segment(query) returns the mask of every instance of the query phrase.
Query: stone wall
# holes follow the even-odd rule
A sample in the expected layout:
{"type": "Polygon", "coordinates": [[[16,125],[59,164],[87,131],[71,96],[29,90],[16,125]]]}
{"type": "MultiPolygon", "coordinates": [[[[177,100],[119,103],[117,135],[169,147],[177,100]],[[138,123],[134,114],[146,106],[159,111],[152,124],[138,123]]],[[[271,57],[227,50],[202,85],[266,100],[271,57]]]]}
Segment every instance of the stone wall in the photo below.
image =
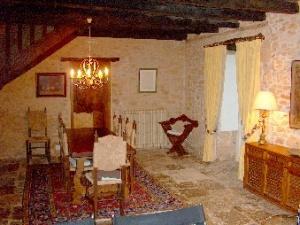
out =
{"type": "MultiPolygon", "coordinates": [[[[189,37],[186,42],[103,38],[93,38],[92,46],[94,55],[105,57],[120,57],[120,61],[112,64],[112,112],[121,112],[126,110],[164,108],[173,116],[184,112],[190,117],[199,121],[199,127],[193,131],[188,140],[188,145],[195,156],[201,157],[202,153],[204,133],[203,74],[204,45],[239,37],[251,36],[262,32],[266,39],[262,42],[261,61],[261,85],[263,90],[273,91],[278,101],[279,111],[272,114],[268,123],[268,133],[267,138],[269,142],[299,148],[300,140],[300,130],[289,129],[288,116],[290,105],[289,101],[291,77],[291,62],[296,59],[300,59],[300,14],[293,15],[279,14],[267,14],[267,21],[252,23],[253,22],[241,23],[240,29],[222,29],[219,34],[194,35],[189,37]],[[138,93],[138,68],[158,68],[158,82],[157,93],[138,93]]],[[[49,116],[49,131],[53,144],[57,141],[56,132],[56,120],[58,112],[62,112],[67,124],[70,125],[70,110],[69,87],[68,85],[67,98],[35,98],[35,72],[68,72],[70,64],[60,62],[60,57],[85,57],[88,51],[86,38],[77,38],[35,67],[4,87],[0,92],[0,157],[25,157],[25,138],[27,134],[27,128],[25,114],[28,106],[35,108],[47,107],[49,116]]],[[[229,150],[228,138],[233,135],[221,133],[218,138],[218,145],[221,146],[225,143],[229,150]]],[[[235,142],[232,137],[232,146],[235,142]]]]}
{"type": "MultiPolygon", "coordinates": [[[[279,110],[272,113],[268,122],[267,140],[271,143],[273,143],[295,148],[300,148],[300,130],[292,129],[289,128],[289,120],[288,116],[290,105],[290,99],[289,101],[291,82],[291,63],[293,60],[300,59],[300,52],[298,48],[300,45],[300,14],[292,15],[268,13],[266,21],[258,23],[241,23],[241,28],[234,30],[224,29],[218,34],[191,36],[186,43],[186,73],[188,86],[185,95],[187,109],[190,113],[195,115],[200,122],[200,126],[196,131],[191,140],[194,154],[198,156],[202,156],[204,124],[203,79],[203,65],[204,53],[203,46],[209,44],[234,38],[250,36],[262,33],[265,37],[262,43],[261,56],[261,89],[273,91],[278,101],[279,110]]],[[[228,148],[228,138],[222,138],[233,134],[218,134],[218,146],[222,146],[225,144],[228,148]]],[[[234,152],[235,141],[232,138],[232,151],[234,152]]]]}
{"type": "MultiPolygon", "coordinates": [[[[96,38],[92,38],[92,54],[97,56],[106,57],[119,57],[121,61],[113,63],[111,68],[112,84],[112,112],[121,112],[126,110],[164,108],[170,111],[180,111],[184,103],[184,66],[184,42],[174,41],[143,40],[125,39],[96,38]],[[157,85],[157,93],[138,93],[138,74],[139,68],[158,68],[157,85]]],[[[57,116],[60,111],[69,128],[70,124],[70,110],[71,106],[70,97],[70,86],[69,75],[67,81],[67,98],[36,98],[35,74],[38,72],[69,72],[70,64],[65,62],[60,61],[60,57],[87,57],[88,51],[87,38],[82,37],[78,37],[42,62],[16,79],[5,86],[0,92],[0,158],[15,157],[25,157],[25,141],[27,134],[26,112],[28,107],[35,109],[42,109],[47,106],[48,114],[48,132],[52,142],[52,154],[55,154],[54,149],[54,144],[58,142],[57,133],[57,116]]]]}

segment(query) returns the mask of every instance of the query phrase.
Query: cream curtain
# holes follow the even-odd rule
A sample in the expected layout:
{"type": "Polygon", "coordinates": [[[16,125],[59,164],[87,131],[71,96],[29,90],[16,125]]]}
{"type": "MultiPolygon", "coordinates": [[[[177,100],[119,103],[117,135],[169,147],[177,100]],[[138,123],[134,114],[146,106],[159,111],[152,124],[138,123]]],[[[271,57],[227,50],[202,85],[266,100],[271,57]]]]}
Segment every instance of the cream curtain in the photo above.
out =
{"type": "MultiPolygon", "coordinates": [[[[236,52],[237,81],[238,93],[239,110],[242,126],[243,128],[242,133],[243,137],[247,132],[250,132],[252,128],[258,120],[258,113],[253,110],[253,105],[255,97],[257,93],[260,89],[260,59],[261,39],[256,39],[258,40],[250,41],[240,42],[236,44],[237,49],[236,52]]],[[[246,143],[242,142],[240,148],[239,171],[239,179],[243,179],[244,171],[244,158],[245,144],[246,143]]],[[[253,135],[247,139],[247,142],[257,141],[257,135],[253,135]]]]}
{"type": "Polygon", "coordinates": [[[205,53],[204,76],[204,94],[205,98],[206,118],[206,133],[204,143],[203,157],[203,161],[214,161],[216,158],[216,137],[215,133],[217,128],[218,120],[221,106],[221,102],[223,91],[224,77],[226,54],[226,46],[222,45],[213,47],[205,48],[205,53]]]}

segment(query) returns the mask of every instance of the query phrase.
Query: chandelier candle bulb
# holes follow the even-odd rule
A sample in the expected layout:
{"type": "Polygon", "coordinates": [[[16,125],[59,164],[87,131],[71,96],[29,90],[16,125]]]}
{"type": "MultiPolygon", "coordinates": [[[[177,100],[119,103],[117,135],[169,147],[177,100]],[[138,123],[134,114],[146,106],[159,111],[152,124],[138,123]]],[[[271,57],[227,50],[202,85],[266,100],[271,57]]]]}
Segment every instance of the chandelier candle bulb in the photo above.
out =
{"type": "Polygon", "coordinates": [[[108,76],[109,72],[108,68],[106,67],[105,66],[104,72],[105,76],[108,76]]]}
{"type": "Polygon", "coordinates": [[[78,70],[77,73],[77,77],[78,79],[82,78],[82,74],[81,70],[78,70]]]}
{"type": "Polygon", "coordinates": [[[70,71],[70,76],[72,79],[75,78],[75,71],[76,70],[72,69],[70,71]]]}
{"type": "Polygon", "coordinates": [[[98,75],[98,76],[101,80],[103,78],[103,74],[101,70],[99,70],[98,75]]]}

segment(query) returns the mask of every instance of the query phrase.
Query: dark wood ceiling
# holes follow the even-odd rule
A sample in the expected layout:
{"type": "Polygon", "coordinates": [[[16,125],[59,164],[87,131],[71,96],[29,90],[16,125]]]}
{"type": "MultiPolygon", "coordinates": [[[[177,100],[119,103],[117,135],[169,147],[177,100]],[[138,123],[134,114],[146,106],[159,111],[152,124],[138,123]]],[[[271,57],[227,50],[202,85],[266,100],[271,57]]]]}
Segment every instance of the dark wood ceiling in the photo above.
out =
{"type": "Polygon", "coordinates": [[[0,21],[4,23],[21,23],[51,25],[57,26],[62,24],[77,27],[79,35],[87,35],[87,30],[86,17],[93,17],[92,36],[111,37],[144,38],[164,39],[185,40],[188,34],[213,33],[218,32],[219,28],[224,27],[235,28],[239,27],[239,21],[262,21],[266,19],[266,12],[282,13],[291,14],[299,12],[299,7],[296,0],[43,0],[39,1],[35,0],[0,0],[0,21]]]}

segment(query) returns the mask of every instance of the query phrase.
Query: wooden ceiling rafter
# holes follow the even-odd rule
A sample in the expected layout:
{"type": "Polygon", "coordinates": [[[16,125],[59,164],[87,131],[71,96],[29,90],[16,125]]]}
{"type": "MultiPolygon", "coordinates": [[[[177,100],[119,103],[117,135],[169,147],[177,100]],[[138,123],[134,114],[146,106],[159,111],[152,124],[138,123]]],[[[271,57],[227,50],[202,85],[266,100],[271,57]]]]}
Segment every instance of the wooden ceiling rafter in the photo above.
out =
{"type": "Polygon", "coordinates": [[[266,12],[280,13],[284,13],[293,14],[299,12],[299,6],[297,0],[242,0],[244,1],[238,0],[184,0],[161,0],[160,2],[168,3],[185,4],[192,5],[197,7],[216,8],[223,8],[235,10],[248,10],[266,12]]]}
{"type": "Polygon", "coordinates": [[[254,21],[252,20],[261,21],[266,18],[264,12],[260,12],[245,10],[217,9],[211,9],[195,7],[196,6],[173,4],[159,5],[149,4],[148,2],[124,0],[122,1],[110,1],[108,2],[98,1],[91,11],[87,3],[81,5],[69,3],[57,3],[55,4],[47,2],[27,1],[26,2],[12,0],[12,2],[16,2],[14,6],[13,3],[8,4],[3,12],[7,12],[3,18],[10,18],[16,19],[24,16],[18,16],[25,12],[29,17],[34,15],[39,12],[46,11],[50,14],[59,14],[63,15],[75,13],[88,14],[93,16],[97,16],[97,14],[108,13],[116,15],[121,13],[129,15],[136,13],[141,15],[156,16],[171,16],[186,19],[213,19],[225,22],[229,20],[254,21]],[[8,16],[11,14],[15,16],[8,16]]]}
{"type": "MultiPolygon", "coordinates": [[[[0,14],[0,21],[7,23],[31,23],[56,26],[62,24],[75,25],[79,25],[85,29],[86,21],[87,16],[93,16],[93,29],[94,35],[111,36],[119,36],[131,38],[140,37],[160,39],[169,39],[180,40],[187,37],[187,34],[213,33],[218,31],[220,27],[235,28],[239,28],[239,21],[262,21],[266,19],[266,12],[287,13],[295,13],[299,12],[299,7],[296,0],[270,0],[266,1],[258,0],[181,0],[96,0],[89,1],[83,0],[45,0],[41,1],[31,0],[0,0],[2,7],[0,14]],[[122,34],[118,34],[119,31],[125,32],[122,34]],[[153,35],[149,34],[153,31],[153,35]]],[[[78,33],[85,34],[82,30],[78,33]]]]}

